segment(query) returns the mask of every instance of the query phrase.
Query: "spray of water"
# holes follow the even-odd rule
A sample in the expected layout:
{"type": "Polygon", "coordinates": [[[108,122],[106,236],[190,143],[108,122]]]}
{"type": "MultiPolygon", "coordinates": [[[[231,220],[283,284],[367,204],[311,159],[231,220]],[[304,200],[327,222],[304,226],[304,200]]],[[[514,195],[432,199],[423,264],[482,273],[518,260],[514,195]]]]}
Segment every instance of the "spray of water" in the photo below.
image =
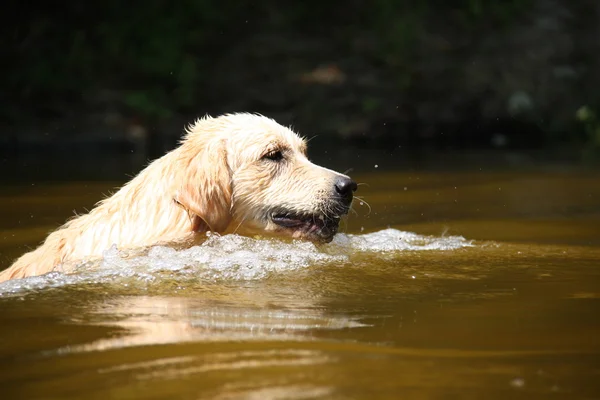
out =
{"type": "Polygon", "coordinates": [[[202,244],[186,249],[177,249],[165,246],[155,246],[143,251],[123,252],[114,247],[106,251],[101,259],[80,264],[74,274],[52,273],[42,276],[10,281],[0,284],[0,297],[29,290],[85,283],[108,283],[120,280],[133,280],[149,282],[165,279],[192,277],[208,281],[225,280],[253,280],[266,279],[274,274],[290,273],[316,265],[343,264],[359,256],[386,257],[408,251],[448,251],[473,246],[472,242],[458,236],[431,237],[389,228],[368,234],[338,234],[330,244],[319,246],[309,242],[244,237],[235,234],[222,236],[212,234],[202,244]]]}

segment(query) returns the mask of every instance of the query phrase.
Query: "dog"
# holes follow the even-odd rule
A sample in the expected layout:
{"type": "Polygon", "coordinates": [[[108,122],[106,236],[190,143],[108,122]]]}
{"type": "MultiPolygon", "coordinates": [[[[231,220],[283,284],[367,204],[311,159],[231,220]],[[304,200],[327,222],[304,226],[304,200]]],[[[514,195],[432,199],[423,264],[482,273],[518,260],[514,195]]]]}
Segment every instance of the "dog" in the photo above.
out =
{"type": "Polygon", "coordinates": [[[157,244],[188,240],[196,235],[211,232],[222,234],[233,233],[288,237],[320,243],[329,243],[337,232],[341,217],[349,213],[357,185],[350,177],[314,164],[307,159],[307,141],[274,120],[258,114],[237,113],[199,119],[188,127],[178,147],[150,163],[136,176],[111,196],[99,202],[89,213],[77,216],[50,234],[38,248],[21,256],[7,269],[0,274],[0,281],[45,274],[54,271],[70,272],[72,263],[102,256],[103,252],[115,244],[120,249],[145,247],[157,244]]]}

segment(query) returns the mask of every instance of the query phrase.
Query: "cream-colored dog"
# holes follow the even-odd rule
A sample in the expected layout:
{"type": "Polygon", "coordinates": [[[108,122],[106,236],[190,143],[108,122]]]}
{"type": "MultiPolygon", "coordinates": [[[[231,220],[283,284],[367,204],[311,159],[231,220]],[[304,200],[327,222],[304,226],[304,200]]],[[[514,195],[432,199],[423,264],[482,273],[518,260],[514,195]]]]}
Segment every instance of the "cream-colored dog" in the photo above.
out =
{"type": "Polygon", "coordinates": [[[306,142],[289,129],[266,117],[249,114],[231,114],[215,118],[207,117],[199,120],[189,128],[179,147],[151,163],[138,175],[113,195],[99,202],[91,212],[76,217],[49,235],[39,248],[22,256],[10,267],[0,274],[0,281],[43,274],[56,270],[70,272],[67,264],[98,257],[115,243],[119,249],[143,247],[159,243],[187,240],[199,233],[210,231],[220,233],[238,232],[244,234],[258,233],[287,236],[319,242],[331,241],[338,228],[341,216],[348,213],[357,185],[349,177],[311,163],[306,156],[306,142]]]}

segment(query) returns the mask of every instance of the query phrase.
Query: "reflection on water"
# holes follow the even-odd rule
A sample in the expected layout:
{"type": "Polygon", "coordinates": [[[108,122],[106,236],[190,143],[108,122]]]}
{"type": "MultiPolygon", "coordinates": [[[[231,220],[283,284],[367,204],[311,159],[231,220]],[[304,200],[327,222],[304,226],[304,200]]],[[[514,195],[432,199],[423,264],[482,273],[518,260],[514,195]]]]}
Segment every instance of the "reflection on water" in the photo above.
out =
{"type": "Polygon", "coordinates": [[[103,350],[132,346],[180,343],[194,341],[212,342],[221,341],[273,340],[277,341],[294,340],[311,340],[311,331],[355,328],[369,326],[355,319],[342,316],[327,316],[322,311],[311,309],[312,304],[308,300],[305,309],[295,307],[293,310],[277,309],[265,309],[222,305],[216,306],[195,298],[152,296],[129,296],[112,299],[108,302],[98,304],[98,309],[89,311],[93,316],[88,323],[120,328],[127,333],[122,336],[104,339],[82,345],[59,348],[58,353],[103,350]]]}
{"type": "MultiPolygon", "coordinates": [[[[80,265],[75,275],[53,274],[0,284],[0,380],[5,398],[215,398],[219,399],[476,398],[597,398],[600,351],[600,223],[600,179],[592,173],[476,173],[380,173],[357,177],[370,208],[359,205],[333,243],[318,247],[309,243],[214,235],[192,248],[156,247],[127,252],[109,249],[102,259],[80,265]]],[[[61,184],[5,186],[0,201],[0,253],[5,263],[44,236],[76,208],[88,207],[114,184],[61,184]]]]}

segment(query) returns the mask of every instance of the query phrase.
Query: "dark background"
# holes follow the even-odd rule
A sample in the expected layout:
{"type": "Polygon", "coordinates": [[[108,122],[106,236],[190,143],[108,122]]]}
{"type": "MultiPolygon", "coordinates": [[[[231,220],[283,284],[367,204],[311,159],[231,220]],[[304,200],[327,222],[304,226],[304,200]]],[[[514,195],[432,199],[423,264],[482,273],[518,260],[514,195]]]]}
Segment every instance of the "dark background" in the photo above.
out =
{"type": "Polygon", "coordinates": [[[144,162],[174,147],[185,125],[201,115],[243,111],[263,113],[311,138],[311,154],[317,159],[342,168],[400,168],[432,164],[452,166],[467,161],[521,165],[533,162],[596,163],[600,153],[600,122],[595,115],[600,106],[600,2],[592,0],[418,1],[371,0],[320,1],[150,0],[87,2],[59,1],[29,2],[5,1],[2,28],[2,69],[0,155],[5,179],[20,179],[30,173],[45,176],[122,177],[124,172],[136,172],[144,162]]]}

